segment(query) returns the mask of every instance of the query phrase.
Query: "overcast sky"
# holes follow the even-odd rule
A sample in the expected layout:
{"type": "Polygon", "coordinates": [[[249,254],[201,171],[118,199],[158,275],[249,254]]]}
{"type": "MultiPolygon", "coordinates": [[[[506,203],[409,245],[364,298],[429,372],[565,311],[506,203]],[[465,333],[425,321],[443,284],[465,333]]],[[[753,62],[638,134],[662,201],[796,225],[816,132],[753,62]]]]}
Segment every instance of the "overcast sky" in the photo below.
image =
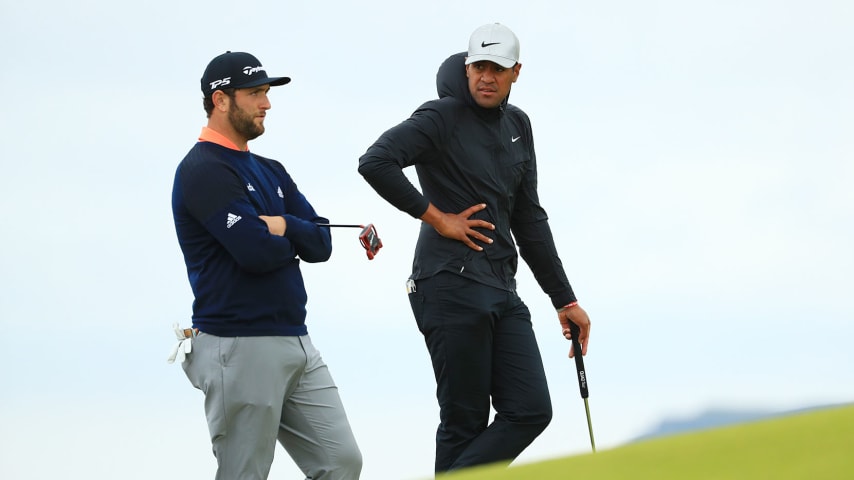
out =
{"type": "MultiPolygon", "coordinates": [[[[384,130],[403,120],[421,103],[435,97],[435,70],[448,55],[465,50],[470,33],[483,23],[502,22],[520,37],[523,69],[509,100],[531,115],[537,147],[541,193],[569,278],[593,322],[587,364],[593,427],[599,449],[619,446],[669,417],[689,416],[711,408],[789,409],[854,399],[854,275],[854,3],[847,0],[634,1],[428,2],[149,2],[0,0],[0,44],[4,45],[0,90],[4,93],[0,130],[2,144],[0,281],[0,477],[12,479],[82,478],[89,479],[213,478],[214,469],[201,395],[166,357],[173,344],[172,322],[189,325],[192,298],[172,222],[170,200],[174,171],[205,123],[198,81],[209,59],[229,49],[257,55],[271,75],[290,75],[293,83],[273,89],[266,131],[249,149],[282,162],[320,214],[340,223],[375,223],[385,247],[369,262],[353,231],[334,231],[332,260],[303,268],[309,294],[308,329],[333,373],[364,456],[365,480],[417,480],[431,477],[437,412],[432,369],[403,291],[419,223],[382,201],[356,173],[357,159],[384,130]]],[[[519,291],[531,310],[555,405],[555,420],[519,459],[520,463],[590,451],[586,421],[571,362],[552,307],[525,265],[520,263],[519,291]]],[[[300,478],[290,459],[279,447],[271,478],[300,478]]]]}

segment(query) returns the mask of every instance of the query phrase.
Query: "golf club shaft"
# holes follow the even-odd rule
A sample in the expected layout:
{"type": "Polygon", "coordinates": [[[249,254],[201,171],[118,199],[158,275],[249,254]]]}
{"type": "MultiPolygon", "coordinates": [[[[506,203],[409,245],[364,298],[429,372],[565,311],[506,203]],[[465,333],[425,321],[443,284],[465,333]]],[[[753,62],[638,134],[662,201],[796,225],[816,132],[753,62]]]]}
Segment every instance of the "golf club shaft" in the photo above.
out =
{"type": "Polygon", "coordinates": [[[579,386],[580,394],[584,402],[588,427],[592,450],[594,452],[596,451],[588,400],[589,392],[586,373],[583,360],[582,349],[580,342],[578,338],[580,334],[580,328],[570,320],[569,325],[572,336],[571,340],[573,348],[573,352],[577,373],[577,377],[579,386]]]}
{"type": "Polygon", "coordinates": [[[592,450],[595,454],[596,449],[594,437],[592,429],[592,425],[588,400],[587,398],[584,398],[584,401],[588,426],[588,428],[591,444],[592,450]]]}

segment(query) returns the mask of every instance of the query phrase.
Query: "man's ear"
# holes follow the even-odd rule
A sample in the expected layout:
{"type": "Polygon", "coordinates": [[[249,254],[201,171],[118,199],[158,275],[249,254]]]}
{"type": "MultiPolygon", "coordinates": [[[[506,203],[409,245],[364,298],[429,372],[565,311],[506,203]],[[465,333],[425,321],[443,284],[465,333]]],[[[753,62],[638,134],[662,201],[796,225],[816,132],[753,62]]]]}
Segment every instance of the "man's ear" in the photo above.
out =
{"type": "Polygon", "coordinates": [[[220,90],[218,90],[213,93],[212,98],[213,103],[216,108],[222,111],[227,111],[229,107],[230,97],[220,90]]]}
{"type": "Polygon", "coordinates": [[[516,63],[518,64],[514,65],[513,70],[514,73],[512,82],[516,82],[519,76],[522,67],[522,63],[516,63]]]}

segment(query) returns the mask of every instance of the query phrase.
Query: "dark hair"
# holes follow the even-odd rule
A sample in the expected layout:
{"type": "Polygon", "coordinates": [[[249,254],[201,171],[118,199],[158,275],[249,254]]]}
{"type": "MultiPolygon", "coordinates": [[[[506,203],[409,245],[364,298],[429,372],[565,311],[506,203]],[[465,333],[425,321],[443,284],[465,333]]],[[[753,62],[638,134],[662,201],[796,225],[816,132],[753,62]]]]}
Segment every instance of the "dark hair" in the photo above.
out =
{"type": "MultiPolygon", "coordinates": [[[[211,94],[204,97],[203,100],[203,104],[206,114],[207,118],[211,118],[210,117],[215,106],[214,106],[212,98],[213,92],[211,94]]],[[[235,93],[236,88],[229,88],[227,89],[221,89],[221,91],[228,96],[233,100],[235,93]]]]}

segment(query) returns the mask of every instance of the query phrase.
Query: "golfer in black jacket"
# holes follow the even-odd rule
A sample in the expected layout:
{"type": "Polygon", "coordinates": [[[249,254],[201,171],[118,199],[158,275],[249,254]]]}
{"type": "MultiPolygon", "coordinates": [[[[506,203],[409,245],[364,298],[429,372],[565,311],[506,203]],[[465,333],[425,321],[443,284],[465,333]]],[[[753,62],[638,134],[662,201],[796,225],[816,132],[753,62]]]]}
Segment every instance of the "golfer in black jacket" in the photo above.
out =
{"type": "Polygon", "coordinates": [[[530,122],[525,112],[507,102],[509,94],[520,73],[518,38],[502,24],[487,24],[475,30],[470,39],[468,52],[450,56],[441,66],[437,75],[438,99],[423,104],[409,119],[383,133],[359,160],[359,171],[379,194],[397,208],[423,221],[415,250],[412,274],[408,282],[409,298],[419,329],[423,334],[434,367],[440,411],[435,468],[437,473],[497,461],[512,462],[546,427],[552,418],[552,407],[542,361],[532,327],[530,311],[517,294],[515,280],[519,251],[545,293],[551,298],[565,337],[570,338],[569,321],[579,325],[582,351],[569,354],[586,354],[590,327],[589,317],[578,303],[559,259],[545,212],[538,199],[536,159],[530,122]],[[401,169],[415,165],[423,195],[409,181],[401,169]],[[497,415],[489,424],[490,398],[497,415]]]}

